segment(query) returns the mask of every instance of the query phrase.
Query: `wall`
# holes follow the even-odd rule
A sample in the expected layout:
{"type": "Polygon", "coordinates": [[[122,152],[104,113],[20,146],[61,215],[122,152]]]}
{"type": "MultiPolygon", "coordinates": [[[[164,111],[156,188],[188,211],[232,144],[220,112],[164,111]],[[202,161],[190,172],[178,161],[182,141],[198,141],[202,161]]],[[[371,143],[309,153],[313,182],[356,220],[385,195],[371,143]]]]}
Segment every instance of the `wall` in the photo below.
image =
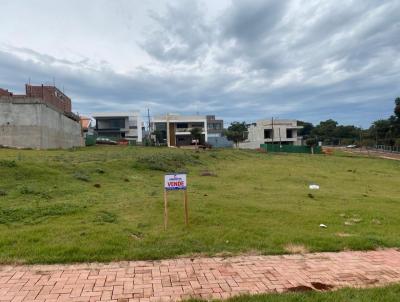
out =
{"type": "Polygon", "coordinates": [[[0,98],[0,145],[12,147],[45,149],[62,148],[70,148],[76,146],[84,146],[79,122],[73,120],[44,104],[42,100],[33,98],[17,98],[0,98]]]}
{"type": "Polygon", "coordinates": [[[29,97],[38,98],[42,98],[46,103],[50,104],[62,112],[71,112],[72,108],[71,99],[55,87],[51,86],[38,86],[26,85],[26,95],[29,97]]]}
{"type": "Polygon", "coordinates": [[[234,144],[234,143],[230,141],[225,137],[210,137],[209,135],[208,140],[208,144],[212,145],[213,148],[232,148],[234,144]]]}

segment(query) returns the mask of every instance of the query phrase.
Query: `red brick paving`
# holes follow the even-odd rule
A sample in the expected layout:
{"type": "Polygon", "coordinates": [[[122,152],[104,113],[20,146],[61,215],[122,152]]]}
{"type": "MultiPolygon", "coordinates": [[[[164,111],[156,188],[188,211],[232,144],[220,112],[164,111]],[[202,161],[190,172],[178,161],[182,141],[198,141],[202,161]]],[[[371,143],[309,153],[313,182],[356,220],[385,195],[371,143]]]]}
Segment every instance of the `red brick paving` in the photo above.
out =
{"type": "Polygon", "coordinates": [[[156,261],[138,261],[103,264],[49,265],[17,266],[0,266],[0,301],[113,301],[117,302],[174,301],[195,297],[221,299],[244,293],[253,294],[294,290],[299,286],[317,288],[332,287],[365,287],[373,285],[383,285],[400,281],[400,252],[394,249],[376,251],[358,252],[321,253],[302,255],[268,256],[244,256],[228,258],[212,258],[180,259],[156,261]]]}

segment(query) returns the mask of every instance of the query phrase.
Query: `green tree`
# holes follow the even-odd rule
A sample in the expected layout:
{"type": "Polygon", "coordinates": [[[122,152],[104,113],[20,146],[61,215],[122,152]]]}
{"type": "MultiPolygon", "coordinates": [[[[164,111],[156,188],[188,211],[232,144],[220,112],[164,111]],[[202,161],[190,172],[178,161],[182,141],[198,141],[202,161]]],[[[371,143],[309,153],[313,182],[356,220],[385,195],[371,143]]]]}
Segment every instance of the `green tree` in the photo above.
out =
{"type": "Polygon", "coordinates": [[[394,112],[397,118],[400,119],[400,97],[397,97],[395,100],[395,107],[394,112]]]}
{"type": "Polygon", "coordinates": [[[312,136],[329,144],[334,143],[336,143],[337,139],[335,136],[335,133],[338,122],[335,121],[331,119],[325,121],[321,121],[319,125],[315,126],[315,128],[311,131],[312,136]]]}
{"type": "Polygon", "coordinates": [[[298,126],[302,126],[303,128],[299,130],[298,135],[304,137],[302,138],[306,139],[311,136],[311,133],[314,128],[314,125],[311,123],[302,121],[298,121],[298,126]]]}
{"type": "Polygon", "coordinates": [[[247,126],[245,122],[232,122],[231,124],[225,132],[225,136],[226,136],[228,140],[233,141],[235,144],[237,148],[239,144],[239,143],[244,141],[246,140],[248,135],[247,126]]]}
{"type": "Polygon", "coordinates": [[[306,145],[310,147],[311,147],[311,153],[314,154],[314,147],[316,147],[318,142],[317,143],[317,139],[313,138],[308,138],[306,141],[306,145]]]}
{"type": "Polygon", "coordinates": [[[167,137],[166,131],[164,130],[160,130],[156,129],[158,130],[154,130],[152,134],[155,135],[156,139],[156,142],[159,143],[164,143],[167,137]]]}
{"type": "Polygon", "coordinates": [[[196,141],[196,147],[198,143],[201,143],[202,135],[202,129],[200,128],[194,127],[196,128],[192,128],[190,131],[192,139],[196,141]]]}

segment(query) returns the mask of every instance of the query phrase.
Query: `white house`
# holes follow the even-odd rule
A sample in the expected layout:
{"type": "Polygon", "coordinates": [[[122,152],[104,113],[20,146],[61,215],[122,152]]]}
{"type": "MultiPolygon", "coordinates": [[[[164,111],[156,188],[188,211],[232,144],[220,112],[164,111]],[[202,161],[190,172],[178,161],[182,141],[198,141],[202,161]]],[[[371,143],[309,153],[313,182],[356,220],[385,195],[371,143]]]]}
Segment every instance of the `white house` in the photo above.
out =
{"type": "Polygon", "coordinates": [[[95,131],[97,132],[100,137],[106,137],[114,139],[125,139],[131,141],[135,141],[138,143],[142,143],[142,124],[139,110],[131,112],[124,112],[102,113],[95,113],[91,115],[96,121],[95,131]]]}
{"type": "Polygon", "coordinates": [[[203,141],[207,142],[207,116],[186,116],[174,114],[167,114],[165,115],[157,116],[153,118],[152,123],[152,128],[154,131],[158,131],[162,134],[164,142],[170,147],[178,146],[184,146],[191,145],[192,141],[191,130],[194,128],[200,128],[203,136],[203,141]]]}

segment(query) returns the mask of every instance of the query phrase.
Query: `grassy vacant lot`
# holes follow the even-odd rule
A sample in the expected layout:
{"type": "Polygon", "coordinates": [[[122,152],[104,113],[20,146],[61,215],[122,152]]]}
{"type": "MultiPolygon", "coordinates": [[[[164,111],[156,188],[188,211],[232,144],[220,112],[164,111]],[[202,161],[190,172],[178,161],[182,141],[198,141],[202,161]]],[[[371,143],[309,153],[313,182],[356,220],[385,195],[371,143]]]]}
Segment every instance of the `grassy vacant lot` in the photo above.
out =
{"type": "Polygon", "coordinates": [[[340,155],[275,155],[236,150],[215,150],[203,152],[176,149],[108,146],[80,149],[73,151],[45,151],[0,149],[0,263],[42,263],[147,259],[157,259],[184,255],[253,252],[276,254],[299,250],[317,251],[358,250],[400,246],[398,231],[400,227],[400,162],[380,159],[340,155]],[[163,173],[172,170],[188,170],[189,184],[190,229],[184,227],[182,192],[171,192],[170,197],[170,229],[163,232],[163,173]],[[309,191],[308,185],[315,182],[322,187],[320,191],[309,191]],[[320,223],[327,224],[327,229],[319,228],[320,223]]]}
{"type": "MultiPolygon", "coordinates": [[[[227,302],[340,302],[369,302],[373,301],[386,302],[395,302],[399,301],[400,291],[400,285],[394,285],[383,288],[359,289],[344,289],[332,292],[323,293],[319,292],[296,293],[290,294],[270,294],[255,296],[246,296],[229,299],[227,302]]],[[[196,299],[191,302],[197,301],[196,299]]]]}

